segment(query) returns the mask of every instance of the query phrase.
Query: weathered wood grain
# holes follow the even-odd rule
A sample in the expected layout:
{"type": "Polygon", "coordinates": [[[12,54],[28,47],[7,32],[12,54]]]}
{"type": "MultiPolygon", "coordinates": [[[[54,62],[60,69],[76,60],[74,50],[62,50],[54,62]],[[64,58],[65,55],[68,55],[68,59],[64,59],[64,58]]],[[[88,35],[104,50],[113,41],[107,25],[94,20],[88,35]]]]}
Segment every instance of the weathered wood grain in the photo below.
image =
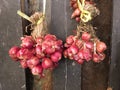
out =
{"type": "MultiPolygon", "coordinates": [[[[56,36],[64,41],[65,41],[66,37],[71,34],[73,34],[73,30],[75,30],[77,25],[74,20],[73,21],[70,17],[72,12],[72,9],[70,7],[70,3],[69,5],[70,0],[52,0],[51,9],[51,33],[56,35],[56,36]]],[[[80,65],[79,65],[73,61],[66,59],[63,58],[60,62],[58,68],[56,68],[53,72],[53,90],[81,90],[81,69],[80,65]]]]}
{"type": "Polygon", "coordinates": [[[111,47],[110,43],[111,45],[111,36],[112,20],[112,0],[94,0],[97,4],[97,5],[100,10],[101,11],[100,16],[99,16],[93,21],[93,25],[98,28],[97,30],[97,34],[100,39],[106,43],[108,47],[106,52],[104,53],[106,53],[106,57],[104,61],[98,64],[92,62],[84,63],[84,65],[82,67],[82,90],[107,90],[108,85],[109,71],[110,59],[111,47]]]}
{"type": "Polygon", "coordinates": [[[118,0],[113,0],[113,17],[112,32],[112,41],[111,44],[112,48],[111,52],[112,50],[111,59],[110,72],[109,85],[112,89],[113,90],[120,90],[120,15],[119,17],[120,9],[120,1],[118,0]]]}
{"type": "Polygon", "coordinates": [[[21,21],[19,16],[17,15],[17,11],[20,7],[19,1],[17,0],[11,0],[13,1],[7,0],[0,0],[0,90],[26,90],[25,81],[25,75],[24,70],[18,65],[20,64],[13,61],[12,60],[9,56],[8,54],[8,50],[14,45],[19,45],[20,43],[20,38],[22,35],[21,21]]]}

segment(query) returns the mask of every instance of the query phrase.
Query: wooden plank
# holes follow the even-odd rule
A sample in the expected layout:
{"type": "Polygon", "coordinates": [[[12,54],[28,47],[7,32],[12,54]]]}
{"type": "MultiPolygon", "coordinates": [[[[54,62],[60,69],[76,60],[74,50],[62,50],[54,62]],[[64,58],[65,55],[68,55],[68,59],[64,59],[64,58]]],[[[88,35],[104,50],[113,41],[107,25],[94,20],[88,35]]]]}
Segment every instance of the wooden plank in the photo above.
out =
{"type": "MultiPolygon", "coordinates": [[[[69,3],[71,1],[67,0],[52,0],[51,17],[52,15],[51,22],[51,31],[52,29],[51,33],[55,34],[56,36],[64,41],[65,41],[66,37],[74,32],[71,31],[75,29],[76,29],[76,25],[77,25],[74,20],[71,20],[70,18],[72,11],[70,8],[69,3]]],[[[54,70],[53,75],[53,90],[82,90],[80,89],[81,87],[81,69],[80,65],[79,65],[73,61],[66,59],[63,58],[60,62],[60,63],[57,69],[54,70]]]]}
{"type": "MultiPolygon", "coordinates": [[[[33,77],[30,70],[29,69],[25,69],[26,81],[26,90],[33,90],[33,77]]],[[[30,15],[30,13],[28,9],[29,9],[29,3],[28,2],[30,1],[24,0],[20,0],[21,11],[28,15],[30,15]]],[[[30,31],[26,32],[25,29],[26,26],[30,24],[30,22],[21,17],[22,21],[22,25],[23,35],[30,35],[30,31]]]]}
{"type": "Polygon", "coordinates": [[[93,21],[93,25],[98,28],[97,33],[98,37],[107,44],[108,47],[106,52],[104,53],[106,53],[106,57],[104,61],[98,64],[92,63],[94,62],[84,63],[84,65],[82,67],[82,90],[106,90],[108,86],[109,68],[110,54],[111,46],[110,48],[111,39],[111,35],[112,19],[112,0],[94,0],[97,4],[97,5],[101,12],[100,16],[99,16],[93,21]]]}
{"type": "MultiPolygon", "coordinates": [[[[67,75],[67,79],[66,77],[67,81],[66,79],[67,85],[66,86],[66,90],[81,90],[81,65],[74,61],[73,61],[66,59],[67,64],[66,66],[67,70],[66,68],[67,71],[66,73],[67,75]]],[[[76,21],[73,19],[71,19],[72,12],[73,12],[70,6],[70,0],[65,0],[64,5],[65,3],[65,13],[64,11],[66,20],[66,27],[65,25],[67,32],[67,36],[73,34],[73,30],[75,30],[77,26],[77,25],[76,21]]]]}
{"type": "MultiPolygon", "coordinates": [[[[51,33],[56,35],[57,37],[62,39],[63,40],[64,40],[66,36],[66,32],[64,26],[65,22],[64,21],[65,18],[64,15],[65,17],[64,12],[64,0],[52,0],[51,5],[51,14],[52,12],[51,19],[51,31],[50,31],[51,33]]],[[[65,84],[66,80],[65,77],[66,73],[65,66],[65,61],[63,58],[63,60],[59,62],[59,64],[58,68],[56,68],[53,72],[53,90],[65,90],[65,84]]]]}
{"type": "Polygon", "coordinates": [[[113,90],[120,90],[120,62],[119,58],[120,60],[120,54],[119,56],[120,52],[120,47],[119,49],[120,45],[120,24],[119,26],[120,20],[119,14],[120,12],[120,8],[119,10],[120,6],[120,1],[118,0],[114,0],[116,1],[113,0],[113,23],[112,27],[113,26],[112,30],[113,28],[112,33],[112,48],[111,59],[110,72],[109,85],[112,89],[113,90]]]}
{"type": "Polygon", "coordinates": [[[7,0],[0,0],[0,30],[1,28],[0,35],[0,90],[26,90],[25,81],[25,75],[24,71],[19,65],[19,63],[15,63],[9,56],[8,54],[8,50],[14,45],[19,45],[20,43],[20,38],[22,35],[21,21],[18,15],[16,14],[18,9],[20,8],[20,4],[18,0],[11,0],[13,1],[7,0]]]}

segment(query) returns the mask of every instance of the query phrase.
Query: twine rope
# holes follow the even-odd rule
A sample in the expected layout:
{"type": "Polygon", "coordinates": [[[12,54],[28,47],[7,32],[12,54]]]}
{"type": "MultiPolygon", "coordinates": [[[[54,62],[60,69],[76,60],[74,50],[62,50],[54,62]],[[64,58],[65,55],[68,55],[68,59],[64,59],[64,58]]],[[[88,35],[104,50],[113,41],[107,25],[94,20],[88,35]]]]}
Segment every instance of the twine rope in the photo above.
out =
{"type": "Polygon", "coordinates": [[[42,17],[40,17],[38,21],[34,23],[30,18],[29,16],[19,10],[18,9],[17,14],[21,16],[23,18],[29,21],[33,24],[37,24],[37,25],[41,24],[44,20],[46,11],[46,0],[43,0],[43,13],[42,17]]]}

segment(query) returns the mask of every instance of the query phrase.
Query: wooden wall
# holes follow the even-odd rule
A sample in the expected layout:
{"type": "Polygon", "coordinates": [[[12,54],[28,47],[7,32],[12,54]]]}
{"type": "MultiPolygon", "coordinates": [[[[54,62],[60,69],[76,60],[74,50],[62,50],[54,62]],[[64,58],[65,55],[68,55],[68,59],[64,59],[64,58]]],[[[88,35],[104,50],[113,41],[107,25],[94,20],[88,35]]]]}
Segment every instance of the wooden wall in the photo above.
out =
{"type": "Polygon", "coordinates": [[[25,81],[25,75],[24,71],[19,65],[19,63],[16,63],[12,61],[8,54],[8,50],[14,45],[19,45],[20,43],[20,38],[22,35],[22,30],[21,19],[17,14],[16,12],[19,8],[20,10],[20,4],[19,0],[0,0],[0,90],[26,90],[25,81]]]}
{"type": "MultiPolygon", "coordinates": [[[[11,46],[20,44],[20,37],[26,34],[29,35],[30,33],[31,32],[27,33],[24,31],[25,26],[29,24],[29,22],[23,19],[21,20],[20,16],[16,15],[17,10],[21,8],[22,11],[27,14],[30,15],[36,11],[42,11],[42,0],[0,0],[0,54],[0,90],[34,90],[47,90],[107,90],[108,87],[110,87],[109,90],[120,90],[120,76],[119,78],[120,72],[119,68],[120,64],[119,59],[119,51],[120,53],[119,45],[120,47],[119,39],[120,37],[119,32],[120,34],[119,27],[120,29],[119,21],[120,23],[119,12],[120,4],[119,0],[93,0],[97,3],[97,7],[100,9],[101,13],[100,16],[99,16],[92,22],[94,26],[98,27],[97,34],[101,40],[105,41],[107,43],[108,47],[107,51],[105,52],[107,56],[104,62],[99,63],[101,64],[96,64],[92,62],[86,63],[85,62],[82,66],[70,60],[66,59],[63,58],[60,62],[59,67],[54,70],[50,75],[51,75],[51,84],[50,84],[52,88],[45,89],[41,88],[41,85],[39,80],[36,82],[32,82],[35,81],[35,77],[32,76],[28,69],[24,71],[24,70],[19,67],[19,63],[16,63],[11,60],[8,55],[8,51],[11,46]]],[[[72,10],[69,5],[69,0],[47,0],[47,6],[46,10],[47,16],[48,26],[50,33],[55,34],[56,36],[64,41],[67,36],[73,33],[74,32],[71,31],[75,29],[77,24],[74,20],[70,19],[71,14],[72,10]]]]}

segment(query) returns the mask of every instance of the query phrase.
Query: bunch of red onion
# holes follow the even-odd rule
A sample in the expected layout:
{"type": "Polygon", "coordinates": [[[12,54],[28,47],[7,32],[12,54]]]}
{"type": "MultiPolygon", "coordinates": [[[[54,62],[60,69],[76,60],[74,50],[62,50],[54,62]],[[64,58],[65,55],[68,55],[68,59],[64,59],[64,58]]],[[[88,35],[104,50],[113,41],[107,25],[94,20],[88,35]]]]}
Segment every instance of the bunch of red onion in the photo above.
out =
{"type": "Polygon", "coordinates": [[[80,16],[81,12],[78,7],[77,0],[70,0],[70,5],[74,11],[73,12],[71,16],[71,18],[75,18],[75,19],[78,23],[80,20],[80,16]]]}
{"type": "MultiPolygon", "coordinates": [[[[71,18],[76,18],[74,19],[78,22],[80,22],[80,19],[81,11],[78,6],[77,1],[78,0],[70,0],[70,6],[72,7],[73,11],[72,16],[71,14],[71,18]]],[[[91,13],[92,17],[94,17],[98,15],[99,15],[100,12],[99,11],[95,6],[95,3],[89,0],[86,0],[85,3],[85,7],[84,5],[83,9],[89,11],[91,13]]]]}
{"type": "Polygon", "coordinates": [[[39,37],[34,40],[32,36],[26,36],[21,38],[22,42],[20,47],[16,46],[13,46],[9,51],[9,56],[15,61],[20,61],[20,63],[22,67],[23,68],[27,68],[31,69],[32,74],[35,75],[43,75],[43,70],[50,69],[51,69],[55,68],[58,63],[58,61],[62,58],[62,54],[63,46],[62,40],[58,40],[55,35],[48,34],[43,37],[39,37]]]}
{"type": "Polygon", "coordinates": [[[65,58],[69,58],[69,59],[77,61],[79,64],[83,64],[84,61],[88,61],[87,62],[91,60],[92,60],[97,63],[101,62],[103,59],[104,61],[105,55],[103,52],[106,50],[107,47],[105,43],[103,42],[102,42],[96,38],[93,38],[91,34],[87,32],[83,32],[80,38],[79,38],[76,36],[71,35],[66,38],[66,44],[65,42],[64,46],[66,49],[64,51],[64,56],[65,58]]]}

